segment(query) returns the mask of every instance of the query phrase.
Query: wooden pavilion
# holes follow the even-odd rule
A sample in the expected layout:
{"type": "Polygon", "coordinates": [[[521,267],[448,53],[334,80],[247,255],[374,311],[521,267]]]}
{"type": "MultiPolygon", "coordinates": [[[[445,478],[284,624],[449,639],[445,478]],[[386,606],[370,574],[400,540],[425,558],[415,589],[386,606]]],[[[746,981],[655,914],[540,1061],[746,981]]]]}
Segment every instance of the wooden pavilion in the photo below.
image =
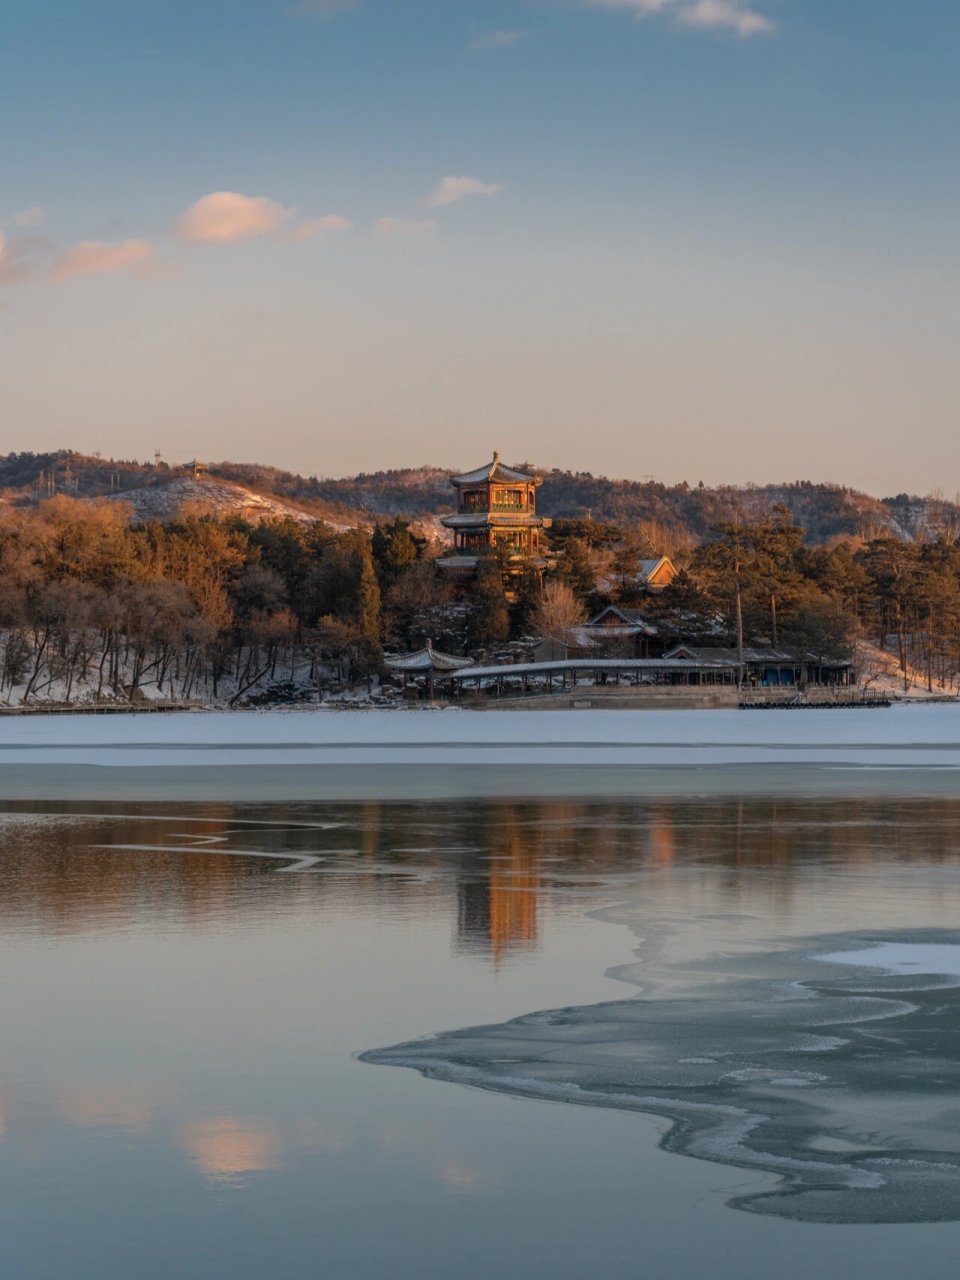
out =
{"type": "Polygon", "coordinates": [[[455,672],[472,665],[471,660],[444,653],[433,648],[432,642],[428,639],[424,648],[406,655],[389,656],[385,658],[385,666],[392,674],[401,676],[403,691],[405,697],[411,684],[417,688],[424,688],[428,699],[433,700],[436,685],[449,685],[455,672]]]}
{"type": "Polygon", "coordinates": [[[453,554],[442,557],[437,563],[440,568],[464,580],[472,578],[482,557],[496,554],[505,568],[507,594],[511,591],[509,579],[532,567],[541,572],[547,566],[541,539],[542,531],[550,527],[552,521],[537,514],[537,489],[542,483],[541,477],[506,466],[495,451],[491,462],[471,472],[451,477],[451,482],[457,493],[457,511],[440,522],[454,534],[453,554]]]}

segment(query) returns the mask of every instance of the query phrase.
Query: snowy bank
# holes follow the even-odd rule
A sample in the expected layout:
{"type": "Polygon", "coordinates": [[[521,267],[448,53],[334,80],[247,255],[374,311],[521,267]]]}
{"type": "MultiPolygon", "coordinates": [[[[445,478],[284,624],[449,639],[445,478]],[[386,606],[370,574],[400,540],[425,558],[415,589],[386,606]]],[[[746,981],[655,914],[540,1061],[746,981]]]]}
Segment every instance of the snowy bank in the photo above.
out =
{"type": "Polygon", "coordinates": [[[0,797],[71,798],[160,797],[257,799],[525,794],[611,794],[874,790],[960,790],[960,706],[902,706],[884,710],[726,711],[551,711],[255,712],[14,718],[0,722],[0,797]]]}

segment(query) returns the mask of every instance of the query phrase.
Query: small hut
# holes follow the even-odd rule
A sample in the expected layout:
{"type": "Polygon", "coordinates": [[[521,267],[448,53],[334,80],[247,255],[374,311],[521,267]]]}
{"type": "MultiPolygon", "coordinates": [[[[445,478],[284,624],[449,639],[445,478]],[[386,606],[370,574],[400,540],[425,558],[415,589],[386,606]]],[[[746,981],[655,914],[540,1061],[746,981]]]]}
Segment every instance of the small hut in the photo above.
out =
{"type": "Polygon", "coordinates": [[[450,684],[453,673],[472,665],[470,659],[449,655],[435,649],[429,639],[424,648],[410,654],[385,657],[385,667],[393,674],[402,676],[404,696],[412,680],[416,685],[423,681],[428,699],[433,699],[435,687],[450,684]]]}

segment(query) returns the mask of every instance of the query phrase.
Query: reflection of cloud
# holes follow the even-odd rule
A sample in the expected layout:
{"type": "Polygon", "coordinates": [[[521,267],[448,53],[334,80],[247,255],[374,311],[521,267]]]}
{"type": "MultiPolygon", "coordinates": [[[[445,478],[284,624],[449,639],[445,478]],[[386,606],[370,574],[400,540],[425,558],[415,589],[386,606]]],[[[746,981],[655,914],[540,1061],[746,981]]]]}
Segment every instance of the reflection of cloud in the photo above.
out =
{"type": "Polygon", "coordinates": [[[300,1121],[297,1126],[296,1139],[301,1146],[327,1154],[340,1154],[346,1150],[350,1144],[346,1136],[341,1132],[332,1128],[319,1118],[308,1118],[300,1121]]]}
{"type": "Polygon", "coordinates": [[[151,1123],[153,1111],[152,1105],[145,1098],[123,1090],[100,1085],[67,1088],[58,1094],[57,1107],[60,1114],[68,1123],[81,1127],[114,1127],[134,1132],[141,1132],[147,1129],[151,1123]]]}
{"type": "Polygon", "coordinates": [[[202,197],[181,214],[175,225],[175,231],[179,238],[190,242],[231,244],[274,234],[296,212],[267,197],[250,197],[237,192],[219,191],[202,197]]]}
{"type": "Polygon", "coordinates": [[[480,1189],[489,1183],[489,1178],[478,1169],[454,1162],[449,1162],[441,1165],[439,1169],[439,1176],[444,1185],[452,1190],[466,1192],[480,1189]]]}
{"type": "Polygon", "coordinates": [[[261,1123],[242,1121],[234,1117],[225,1116],[186,1124],[180,1131],[181,1142],[203,1174],[212,1179],[229,1179],[245,1173],[269,1170],[276,1167],[280,1150],[280,1144],[275,1134],[261,1123]]]}

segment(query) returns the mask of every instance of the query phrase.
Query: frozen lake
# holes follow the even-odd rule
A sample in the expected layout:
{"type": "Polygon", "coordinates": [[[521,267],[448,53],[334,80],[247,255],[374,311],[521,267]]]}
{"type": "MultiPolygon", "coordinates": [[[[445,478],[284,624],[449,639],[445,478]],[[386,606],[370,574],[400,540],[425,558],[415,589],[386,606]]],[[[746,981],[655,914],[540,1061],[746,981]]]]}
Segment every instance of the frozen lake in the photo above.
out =
{"type": "Polygon", "coordinates": [[[901,705],[886,709],[655,711],[316,711],[12,717],[0,720],[0,798],[163,798],[284,800],[596,795],[758,793],[848,794],[852,791],[954,794],[960,774],[960,705],[901,705]]]}
{"type": "MultiPolygon", "coordinates": [[[[48,1280],[373,1278],[429,1280],[653,1274],[680,1277],[888,1280],[948,1275],[960,1245],[958,1150],[960,791],[953,779],[954,710],[937,720],[938,767],[913,773],[920,796],[882,787],[865,755],[838,796],[800,776],[831,765],[823,749],[910,751],[910,732],[895,744],[885,712],[855,713],[862,741],[835,711],[835,736],[773,794],[712,792],[708,769],[688,795],[657,794],[647,771],[635,796],[597,797],[590,774],[565,796],[396,800],[136,798],[150,780],[128,726],[104,718],[99,750],[127,752],[124,764],[34,754],[90,751],[66,720],[3,724],[7,764],[23,780],[88,767],[117,788],[113,801],[8,798],[0,816],[1,1049],[0,1215],[5,1275],[48,1280]]],[[[743,781],[752,766],[736,752],[779,749],[735,741],[737,722],[709,712],[707,724],[743,781]]],[[[496,717],[424,716],[452,733],[496,717]]],[[[569,723],[607,743],[610,728],[551,716],[562,739],[569,723]]],[[[171,716],[134,721],[136,730],[175,735],[171,716]]],[[[798,713],[789,732],[815,740],[814,713],[798,713]]],[[[230,750],[211,716],[204,750],[230,750]]]]}

